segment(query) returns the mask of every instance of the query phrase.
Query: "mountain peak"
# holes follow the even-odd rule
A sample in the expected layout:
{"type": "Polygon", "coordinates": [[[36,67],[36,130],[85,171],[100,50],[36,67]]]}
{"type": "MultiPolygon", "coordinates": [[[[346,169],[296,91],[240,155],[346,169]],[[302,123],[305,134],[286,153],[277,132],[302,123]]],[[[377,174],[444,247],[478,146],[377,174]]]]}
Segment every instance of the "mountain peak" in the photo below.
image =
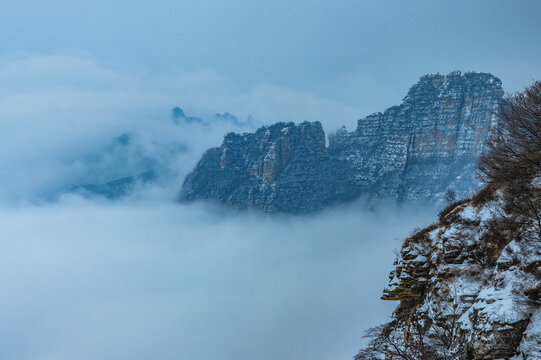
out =
{"type": "Polygon", "coordinates": [[[197,124],[206,125],[204,121],[201,119],[197,117],[190,117],[186,116],[186,115],[182,108],[175,106],[171,111],[171,118],[174,124],[178,126],[184,123],[187,124],[197,124]]]}
{"type": "Polygon", "coordinates": [[[185,200],[208,199],[217,200],[231,206],[243,208],[252,207],[272,212],[307,213],[363,196],[372,199],[390,198],[400,201],[432,201],[440,199],[449,188],[455,191],[459,197],[467,197],[480,188],[480,183],[475,177],[475,166],[478,158],[485,149],[485,142],[491,132],[493,124],[493,113],[503,93],[501,82],[490,74],[454,72],[448,75],[435,74],[423,76],[409,91],[402,104],[359,120],[357,129],[349,133],[344,127],[329,137],[329,147],[325,147],[325,135],[320,123],[279,123],[261,128],[254,133],[226,137],[221,147],[208,150],[195,169],[184,181],[181,198],[185,200]]]}

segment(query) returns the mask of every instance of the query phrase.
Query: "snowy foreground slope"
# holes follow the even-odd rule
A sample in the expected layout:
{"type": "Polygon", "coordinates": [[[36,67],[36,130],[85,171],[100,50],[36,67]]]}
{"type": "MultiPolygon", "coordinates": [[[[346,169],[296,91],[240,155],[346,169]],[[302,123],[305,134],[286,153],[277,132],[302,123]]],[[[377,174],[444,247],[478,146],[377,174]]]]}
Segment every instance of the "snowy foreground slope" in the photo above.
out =
{"type": "Polygon", "coordinates": [[[371,338],[369,346],[357,355],[356,359],[492,359],[541,359],[541,246],[533,231],[518,228],[515,221],[506,214],[500,192],[491,188],[486,188],[473,198],[451,205],[441,213],[439,221],[408,238],[397,256],[388,286],[384,291],[382,299],[400,301],[395,311],[391,322],[368,331],[367,336],[371,338]]]}

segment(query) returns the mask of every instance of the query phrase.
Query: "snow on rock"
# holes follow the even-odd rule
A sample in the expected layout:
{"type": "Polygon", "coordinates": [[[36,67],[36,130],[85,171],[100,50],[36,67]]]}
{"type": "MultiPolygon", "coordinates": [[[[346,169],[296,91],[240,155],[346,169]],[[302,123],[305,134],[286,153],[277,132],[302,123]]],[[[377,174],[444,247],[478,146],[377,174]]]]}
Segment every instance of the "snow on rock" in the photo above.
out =
{"type": "MultiPolygon", "coordinates": [[[[423,344],[424,350],[437,359],[505,359],[524,360],[541,359],[541,253],[539,240],[500,230],[498,226],[503,220],[502,204],[497,191],[487,188],[471,199],[461,201],[440,213],[440,221],[406,239],[390,275],[389,285],[383,292],[382,300],[400,300],[399,305],[393,314],[393,321],[386,326],[385,333],[391,339],[400,339],[396,348],[413,355],[416,344],[423,344]]],[[[401,358],[388,349],[384,358],[389,359],[401,358]]]]}
{"type": "Polygon", "coordinates": [[[541,309],[537,309],[532,315],[529,323],[523,335],[522,340],[518,348],[519,354],[511,359],[514,360],[526,360],[541,359],[541,309]]]}
{"type": "Polygon", "coordinates": [[[308,213],[336,204],[347,202],[362,196],[372,199],[384,198],[419,201],[434,200],[440,201],[447,190],[452,189],[459,198],[468,197],[481,187],[474,175],[477,160],[486,147],[486,141],[495,124],[493,114],[503,93],[500,80],[489,74],[454,72],[446,76],[437,74],[424,76],[411,88],[401,104],[359,120],[357,128],[352,133],[343,128],[329,136],[329,147],[325,143],[325,135],[320,123],[278,123],[247,134],[227,134],[221,147],[208,150],[194,170],[184,181],[181,198],[189,201],[201,199],[215,200],[238,208],[256,208],[269,212],[308,213]]]}

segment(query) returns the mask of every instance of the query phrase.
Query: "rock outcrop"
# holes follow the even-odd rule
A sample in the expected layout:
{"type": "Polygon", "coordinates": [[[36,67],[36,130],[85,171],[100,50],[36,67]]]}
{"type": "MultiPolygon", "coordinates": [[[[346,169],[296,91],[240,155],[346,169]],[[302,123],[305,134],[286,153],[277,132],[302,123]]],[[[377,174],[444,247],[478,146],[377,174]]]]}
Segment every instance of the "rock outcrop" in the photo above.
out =
{"type": "Polygon", "coordinates": [[[260,129],[254,133],[240,135],[232,133],[226,135],[222,147],[208,150],[198,164],[197,169],[185,179],[182,198],[191,200],[201,198],[216,199],[228,205],[243,208],[254,207],[270,212],[283,211],[298,213],[313,211],[341,200],[348,195],[338,193],[336,183],[345,182],[339,175],[346,172],[346,168],[338,168],[325,147],[325,136],[321,124],[305,122],[298,125],[291,123],[280,123],[260,129]]]}
{"type": "Polygon", "coordinates": [[[344,127],[329,137],[329,146],[325,147],[325,135],[320,123],[280,123],[262,128],[251,134],[227,134],[221,147],[208,150],[193,171],[184,181],[181,196],[183,200],[217,200],[230,206],[241,208],[253,207],[270,212],[307,213],[364,196],[370,199],[390,199],[422,201],[438,199],[450,188],[460,197],[471,195],[481,187],[474,174],[476,161],[485,148],[485,142],[495,122],[493,113],[503,93],[500,80],[489,74],[454,72],[446,76],[437,74],[424,76],[409,91],[402,104],[359,120],[357,129],[349,133],[344,127]]]}
{"type": "Polygon", "coordinates": [[[384,291],[382,299],[401,301],[393,314],[393,321],[379,328],[369,347],[360,352],[356,359],[375,359],[378,354],[387,359],[455,359],[459,360],[502,359],[538,359],[541,354],[541,247],[538,239],[530,233],[513,229],[513,220],[505,216],[499,192],[487,187],[473,198],[455,204],[441,212],[439,222],[417,233],[406,240],[395,262],[395,268],[390,275],[389,285],[384,291]]]}

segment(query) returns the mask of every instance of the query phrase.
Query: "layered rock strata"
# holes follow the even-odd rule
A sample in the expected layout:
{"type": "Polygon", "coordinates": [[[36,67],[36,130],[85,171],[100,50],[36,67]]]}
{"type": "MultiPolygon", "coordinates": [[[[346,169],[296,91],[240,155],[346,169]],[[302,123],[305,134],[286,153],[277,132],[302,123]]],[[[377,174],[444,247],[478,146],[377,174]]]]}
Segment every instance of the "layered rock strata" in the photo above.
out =
{"type": "Polygon", "coordinates": [[[409,91],[402,104],[359,120],[356,131],[348,132],[344,127],[329,137],[329,146],[325,141],[325,134],[320,123],[278,123],[248,134],[227,134],[221,146],[207,151],[191,174],[185,178],[180,198],[188,201],[200,199],[215,200],[237,208],[256,208],[269,212],[307,213],[364,196],[370,199],[395,199],[401,201],[422,201],[440,199],[447,190],[452,190],[460,197],[470,196],[481,187],[475,176],[475,165],[495,124],[493,113],[503,93],[500,80],[489,74],[454,72],[446,76],[437,74],[423,76],[409,91]]]}

